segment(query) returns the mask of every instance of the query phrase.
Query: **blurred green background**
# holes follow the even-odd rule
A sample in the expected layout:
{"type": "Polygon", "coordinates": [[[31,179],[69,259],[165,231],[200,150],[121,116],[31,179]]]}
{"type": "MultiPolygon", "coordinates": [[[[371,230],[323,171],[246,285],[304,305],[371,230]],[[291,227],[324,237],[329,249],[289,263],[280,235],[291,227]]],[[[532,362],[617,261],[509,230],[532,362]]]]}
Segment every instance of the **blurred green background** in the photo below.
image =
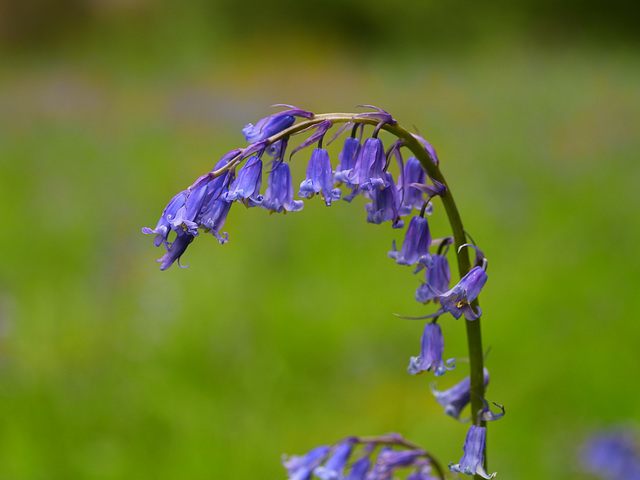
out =
{"type": "MultiPolygon", "coordinates": [[[[409,356],[417,355],[423,323],[400,320],[390,314],[421,315],[428,311],[412,299],[419,279],[386,257],[393,238],[401,242],[402,232],[366,223],[362,201],[340,202],[328,208],[313,198],[302,212],[285,216],[234,206],[226,226],[232,240],[224,246],[205,236],[194,242],[182,260],[192,268],[161,271],[154,260],[163,254],[139,228],[154,225],[168,199],[210,168],[225,151],[245,144],[240,129],[272,112],[268,105],[287,102],[316,112],[351,111],[357,103],[386,107],[406,128],[416,127],[436,148],[468,229],[490,259],[490,280],[482,296],[484,337],[492,379],[487,398],[506,405],[507,417],[489,428],[490,469],[504,478],[583,479],[574,451],[587,433],[612,424],[636,427],[640,412],[638,377],[640,326],[636,320],[639,259],[640,64],[637,7],[589,2],[495,2],[490,6],[457,2],[311,2],[197,1],[157,3],[150,0],[6,0],[0,4],[0,197],[5,208],[0,250],[0,480],[286,478],[278,458],[344,437],[397,431],[435,453],[445,463],[459,460],[466,427],[443,415],[428,391],[432,375],[406,375],[409,356]]],[[[463,320],[443,319],[447,358],[466,356],[463,320]]],[[[464,362],[437,381],[445,389],[465,376],[464,362]]],[[[431,223],[434,237],[449,234],[438,203],[431,223]]],[[[302,180],[308,151],[294,157],[294,176],[302,180]]]]}

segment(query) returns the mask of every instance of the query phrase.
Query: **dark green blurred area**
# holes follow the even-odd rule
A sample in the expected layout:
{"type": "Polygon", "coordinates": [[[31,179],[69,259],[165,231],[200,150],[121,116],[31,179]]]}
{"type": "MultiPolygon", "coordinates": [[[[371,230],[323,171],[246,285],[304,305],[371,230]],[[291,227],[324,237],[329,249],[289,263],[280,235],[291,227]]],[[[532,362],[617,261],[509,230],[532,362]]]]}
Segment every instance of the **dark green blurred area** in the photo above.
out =
{"type": "MultiPolygon", "coordinates": [[[[318,112],[351,111],[358,103],[386,107],[405,127],[415,126],[436,148],[468,230],[488,255],[490,280],[482,297],[484,334],[492,380],[487,397],[507,406],[507,417],[489,428],[489,467],[503,478],[584,479],[574,453],[587,432],[612,424],[636,425],[640,414],[638,375],[640,327],[635,318],[638,285],[640,106],[637,8],[581,2],[497,2],[490,6],[437,2],[283,2],[265,5],[247,1],[175,4],[120,0],[62,2],[12,0],[0,5],[0,188],[5,228],[0,240],[0,480],[175,478],[286,478],[278,458],[345,437],[396,431],[429,449],[445,463],[459,460],[466,427],[443,415],[429,393],[430,374],[414,377],[405,373],[410,355],[417,355],[423,323],[400,320],[390,314],[419,315],[432,312],[412,300],[420,280],[385,256],[393,240],[402,241],[402,232],[366,223],[362,202],[340,202],[328,208],[313,198],[299,214],[278,215],[234,205],[226,227],[232,241],[222,247],[212,238],[197,238],[182,260],[192,267],[161,272],[154,260],[163,254],[139,228],[154,225],[168,200],[214,164],[229,149],[244,145],[240,128],[272,112],[269,104],[289,103],[318,112]]],[[[447,358],[466,356],[463,320],[442,319],[447,358]]],[[[466,374],[464,361],[436,382],[439,390],[453,385],[466,374]]],[[[449,234],[438,202],[431,226],[435,237],[449,234]]],[[[303,178],[308,151],[295,155],[292,164],[297,181],[303,178]]]]}

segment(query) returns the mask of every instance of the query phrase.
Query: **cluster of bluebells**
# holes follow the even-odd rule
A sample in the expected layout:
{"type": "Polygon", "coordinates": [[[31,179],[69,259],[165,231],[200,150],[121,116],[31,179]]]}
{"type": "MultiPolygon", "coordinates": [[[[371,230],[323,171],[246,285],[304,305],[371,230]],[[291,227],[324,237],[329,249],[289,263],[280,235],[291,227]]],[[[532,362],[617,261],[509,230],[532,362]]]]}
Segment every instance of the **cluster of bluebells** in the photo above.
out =
{"type": "Polygon", "coordinates": [[[319,446],[301,456],[283,457],[282,463],[288,473],[288,480],[307,480],[314,478],[325,480],[392,480],[399,471],[409,471],[408,480],[434,480],[442,477],[442,472],[432,466],[432,459],[427,452],[407,442],[399,434],[388,434],[380,437],[365,438],[349,437],[332,446],[319,446]],[[436,477],[432,470],[436,470],[436,477]]]}
{"type": "MultiPolygon", "coordinates": [[[[366,221],[375,224],[389,223],[396,229],[407,227],[400,250],[393,244],[387,255],[401,265],[409,266],[425,277],[414,294],[419,303],[436,305],[436,312],[426,316],[430,321],[425,325],[419,355],[410,359],[408,373],[416,374],[431,370],[438,377],[455,367],[455,359],[443,360],[444,340],[438,318],[448,314],[457,319],[476,320],[483,314],[475,301],[487,281],[486,260],[476,245],[463,245],[477,249],[475,266],[452,287],[447,254],[453,238],[432,239],[428,217],[433,211],[432,198],[446,194],[446,186],[429,177],[417,157],[402,157],[403,140],[396,140],[386,148],[378,134],[385,125],[393,126],[397,123],[389,113],[372,106],[373,111],[353,116],[329,141],[350,130],[335,163],[322,145],[328,132],[334,125],[330,119],[316,119],[313,113],[290,106],[288,109],[260,120],[256,125],[248,124],[242,131],[249,145],[226,153],[211,170],[170,200],[154,229],[143,227],[143,233],[155,235],[154,245],[165,247],[166,253],[158,260],[163,271],[180,260],[190,243],[201,233],[211,233],[221,245],[228,241],[229,235],[222,230],[232,206],[237,203],[279,213],[303,210],[303,200],[294,199],[295,190],[301,199],[321,198],[328,207],[340,199],[350,202],[357,197],[365,198],[366,221]],[[305,177],[295,189],[288,162],[292,155],[312,146],[305,177]],[[289,136],[303,132],[309,137],[287,155],[289,136]],[[365,124],[375,126],[370,137],[364,138],[365,124]],[[295,128],[296,118],[306,122],[304,130],[295,128]],[[398,172],[394,179],[390,166],[395,163],[398,172]],[[264,175],[267,187],[262,189],[264,175]],[[343,189],[350,191],[343,196],[343,189]]],[[[377,480],[392,479],[395,468],[412,466],[416,470],[407,478],[419,480],[432,478],[422,450],[395,451],[388,446],[381,449],[372,461],[371,443],[365,449],[365,454],[352,463],[348,474],[343,474],[354,446],[362,441],[352,437],[333,447],[318,447],[302,457],[293,457],[285,462],[290,480],[305,480],[313,475],[324,480],[377,480]]],[[[485,428],[480,423],[469,428],[460,464],[450,464],[450,471],[491,478],[483,469],[485,428]]],[[[446,391],[431,391],[446,414],[458,419],[471,397],[471,381],[468,377],[446,391]]],[[[434,148],[420,136],[412,134],[430,161],[437,165],[439,161],[434,148]]],[[[478,422],[499,419],[504,413],[494,414],[486,407],[478,413],[478,422]]],[[[485,387],[490,379],[485,369],[485,387]]]]}
{"type": "Polygon", "coordinates": [[[581,459],[581,464],[585,470],[605,480],[640,480],[640,451],[635,436],[629,431],[620,430],[602,433],[590,437],[582,446],[581,459]]]}

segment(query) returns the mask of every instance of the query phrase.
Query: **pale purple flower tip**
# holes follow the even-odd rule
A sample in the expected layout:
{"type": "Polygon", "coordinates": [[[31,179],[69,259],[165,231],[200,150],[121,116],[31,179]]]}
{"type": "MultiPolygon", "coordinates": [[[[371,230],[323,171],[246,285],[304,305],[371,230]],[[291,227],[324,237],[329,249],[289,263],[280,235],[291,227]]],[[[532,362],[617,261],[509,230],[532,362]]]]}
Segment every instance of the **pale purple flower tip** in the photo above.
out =
{"type": "Polygon", "coordinates": [[[226,201],[233,201],[235,200],[242,201],[248,206],[256,206],[262,203],[263,197],[260,193],[262,181],[262,162],[259,157],[250,157],[240,169],[236,178],[231,185],[228,190],[223,196],[226,201]]]}
{"type": "Polygon", "coordinates": [[[377,224],[387,221],[392,221],[393,228],[402,228],[404,222],[400,219],[398,211],[399,207],[399,202],[398,193],[392,175],[386,171],[385,176],[385,181],[388,187],[382,188],[377,188],[373,189],[369,192],[372,202],[364,206],[367,213],[367,222],[377,224]]]}
{"type": "Polygon", "coordinates": [[[315,468],[314,475],[323,480],[342,480],[343,478],[342,474],[353,448],[353,439],[347,439],[339,444],[336,448],[332,456],[327,460],[325,464],[315,468]]]}
{"type": "Polygon", "coordinates": [[[179,265],[179,259],[186,250],[189,244],[193,241],[194,237],[186,232],[178,233],[178,234],[173,242],[169,246],[165,255],[156,261],[161,263],[161,270],[166,270],[177,260],[179,265]]]}
{"type": "Polygon", "coordinates": [[[292,200],[294,195],[292,180],[289,165],[283,161],[275,161],[267,179],[267,188],[262,203],[262,207],[273,212],[292,211],[298,211],[303,209],[303,201],[292,200]]]}
{"type": "Polygon", "coordinates": [[[439,301],[439,295],[448,290],[451,278],[449,266],[446,256],[438,254],[431,255],[431,264],[425,270],[425,278],[426,282],[419,286],[415,294],[416,300],[422,303],[430,302],[430,300],[439,301]]]}
{"type": "Polygon", "coordinates": [[[429,253],[429,248],[431,244],[431,237],[429,229],[428,220],[424,217],[418,216],[414,216],[410,222],[406,232],[404,241],[400,251],[396,250],[394,241],[393,247],[393,251],[388,252],[389,257],[395,259],[398,264],[403,265],[412,265],[417,263],[428,268],[431,264],[431,256],[429,253]]]}
{"type": "Polygon", "coordinates": [[[313,150],[306,172],[306,177],[300,185],[299,195],[304,198],[310,198],[317,193],[321,194],[327,206],[331,205],[332,201],[340,200],[341,190],[333,187],[333,175],[329,156],[327,151],[322,148],[317,148],[313,150]]]}
{"type": "Polygon", "coordinates": [[[386,159],[385,150],[382,141],[378,138],[368,138],[362,147],[357,157],[356,163],[350,174],[345,173],[345,179],[351,184],[358,185],[360,190],[369,190],[389,187],[389,182],[385,175],[386,159]]]}
{"type": "Polygon", "coordinates": [[[483,466],[484,458],[486,428],[471,425],[465,440],[463,448],[464,454],[459,464],[449,464],[450,470],[455,473],[463,473],[469,475],[479,475],[487,480],[495,477],[497,473],[487,474],[483,466]]]}
{"type": "MultiPolygon", "coordinates": [[[[470,392],[471,388],[470,381],[470,377],[466,377],[456,385],[444,391],[437,391],[432,385],[431,390],[438,404],[444,408],[444,413],[453,417],[459,420],[461,412],[470,401],[470,392]]],[[[484,387],[488,385],[490,378],[488,370],[485,367],[483,371],[484,377],[484,387]]]]}
{"type": "Polygon", "coordinates": [[[336,182],[344,182],[347,188],[355,188],[356,184],[352,183],[349,179],[355,167],[361,147],[360,139],[353,137],[347,137],[344,142],[344,146],[339,156],[339,163],[336,167],[334,181],[336,182]]]}
{"type": "Polygon", "coordinates": [[[423,335],[421,339],[421,354],[417,357],[411,357],[409,366],[407,370],[411,374],[417,374],[425,371],[432,370],[435,376],[443,375],[446,371],[454,368],[455,364],[455,359],[450,359],[445,363],[443,359],[444,341],[440,326],[435,323],[428,323],[425,327],[423,335]]]}
{"type": "Polygon", "coordinates": [[[410,214],[414,208],[420,210],[424,204],[423,192],[410,184],[425,184],[426,180],[426,173],[419,161],[414,157],[410,157],[405,164],[402,176],[398,183],[398,189],[400,190],[401,204],[399,212],[402,217],[410,214]]]}
{"type": "Polygon", "coordinates": [[[288,473],[288,480],[307,480],[311,478],[312,471],[318,464],[322,462],[331,449],[331,446],[319,446],[310,451],[306,454],[302,456],[292,456],[287,458],[283,455],[282,463],[288,473]]]}

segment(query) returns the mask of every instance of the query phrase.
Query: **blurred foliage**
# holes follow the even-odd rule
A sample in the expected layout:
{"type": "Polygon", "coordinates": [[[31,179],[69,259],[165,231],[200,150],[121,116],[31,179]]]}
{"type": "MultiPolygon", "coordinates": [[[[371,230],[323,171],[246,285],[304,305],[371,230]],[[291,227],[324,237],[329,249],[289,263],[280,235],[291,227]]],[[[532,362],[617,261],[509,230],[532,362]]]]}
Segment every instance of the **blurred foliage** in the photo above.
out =
{"type": "MultiPolygon", "coordinates": [[[[227,226],[232,241],[221,247],[211,238],[197,238],[183,259],[192,268],[160,272],[154,260],[162,254],[139,229],[154,225],[168,199],[208,169],[226,151],[242,144],[241,127],[266,115],[270,104],[284,102],[317,111],[347,111],[362,103],[387,107],[404,126],[415,126],[435,145],[467,227],[490,259],[490,280],[482,297],[484,333],[492,379],[488,399],[507,405],[507,417],[489,428],[490,467],[506,478],[583,479],[573,458],[581,437],[603,424],[637,421],[640,415],[640,392],[635,382],[640,328],[633,318],[640,263],[634,251],[640,234],[640,218],[637,214],[640,140],[640,58],[630,44],[632,14],[608,5],[539,2],[497,6],[480,20],[480,7],[426,2],[323,4],[285,2],[259,7],[242,1],[161,5],[123,0],[119,2],[3,2],[3,54],[0,62],[0,200],[5,207],[0,291],[0,479],[285,478],[278,458],[350,435],[397,431],[430,449],[445,462],[459,460],[466,427],[444,417],[429,393],[430,375],[414,377],[404,373],[409,357],[418,353],[422,323],[396,319],[390,314],[422,315],[426,310],[412,299],[419,279],[386,257],[393,238],[400,242],[403,232],[366,224],[362,202],[339,202],[328,209],[315,198],[298,214],[278,215],[234,205],[227,226]],[[574,31],[605,33],[566,42],[567,31],[550,21],[571,8],[574,31]],[[550,35],[521,34],[528,25],[549,26],[550,35]]],[[[443,321],[447,356],[465,357],[463,322],[443,321]]],[[[444,389],[464,376],[464,361],[437,381],[444,389]]],[[[434,237],[449,233],[438,203],[431,223],[434,237]]],[[[291,161],[295,177],[302,178],[308,153],[301,152],[291,161]]]]}

